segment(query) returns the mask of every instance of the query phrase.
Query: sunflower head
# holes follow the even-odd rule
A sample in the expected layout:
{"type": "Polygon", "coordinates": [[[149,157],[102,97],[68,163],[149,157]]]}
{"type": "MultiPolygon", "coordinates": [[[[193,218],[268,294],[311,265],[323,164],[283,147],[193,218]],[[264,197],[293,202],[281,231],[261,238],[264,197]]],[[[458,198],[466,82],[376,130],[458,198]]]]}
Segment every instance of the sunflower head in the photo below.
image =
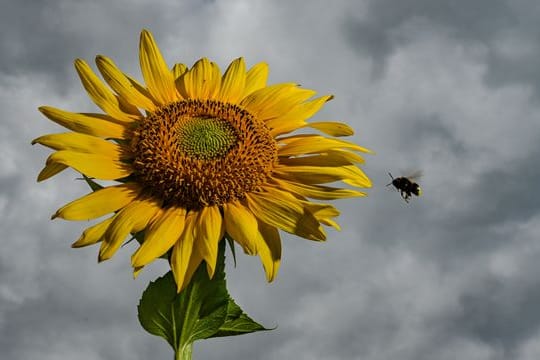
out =
{"type": "Polygon", "coordinates": [[[135,156],[133,163],[138,180],[167,204],[180,204],[188,209],[197,211],[206,206],[213,205],[221,206],[225,203],[245,198],[245,193],[256,191],[258,187],[268,181],[274,164],[277,160],[277,148],[276,143],[265,124],[256,120],[249,112],[236,105],[212,100],[187,99],[169,104],[144,118],[134,132],[131,148],[135,156]]]}
{"type": "Polygon", "coordinates": [[[314,98],[315,92],[290,83],[267,85],[268,66],[262,62],[247,70],[243,58],[234,59],[223,74],[215,63],[203,57],[190,68],[182,64],[167,66],[151,34],[145,30],[141,33],[139,58],[144,84],[120,71],[112,60],[100,55],[95,60],[106,85],[83,60],[75,60],[75,67],[89,96],[104,113],[76,113],[45,106],[39,109],[47,118],[72,131],[41,136],[33,141],[54,149],[38,177],[38,182],[47,179],[69,167],[89,178],[100,180],[116,180],[118,184],[104,187],[60,208],[53,216],[71,220],[105,219],[86,229],[73,246],[78,247],[101,243],[99,261],[110,259],[130,234],[136,234],[141,244],[132,256],[132,264],[136,274],[147,264],[167,254],[179,291],[188,284],[196,268],[204,261],[210,276],[214,274],[219,242],[226,234],[240,245],[247,254],[259,255],[269,281],[275,279],[281,259],[280,229],[310,240],[323,241],[326,237],[323,225],[339,228],[334,219],[339,213],[331,204],[312,201],[361,196],[366,194],[351,188],[333,187],[324,184],[340,181],[352,187],[371,187],[370,181],[357,165],[364,160],[357,152],[370,152],[357,144],[336,138],[352,134],[352,129],[341,122],[307,122],[332,96],[314,98]],[[294,134],[295,129],[314,129],[323,134],[294,134]]]}

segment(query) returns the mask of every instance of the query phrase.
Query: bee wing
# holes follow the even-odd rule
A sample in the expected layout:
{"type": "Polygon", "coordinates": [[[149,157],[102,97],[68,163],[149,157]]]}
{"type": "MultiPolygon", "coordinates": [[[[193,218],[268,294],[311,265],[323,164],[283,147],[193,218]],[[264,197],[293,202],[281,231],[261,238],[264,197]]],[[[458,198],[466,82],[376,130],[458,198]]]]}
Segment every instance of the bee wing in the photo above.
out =
{"type": "Polygon", "coordinates": [[[412,181],[413,180],[417,180],[423,176],[423,171],[421,170],[418,170],[414,171],[405,176],[407,178],[412,181]]]}

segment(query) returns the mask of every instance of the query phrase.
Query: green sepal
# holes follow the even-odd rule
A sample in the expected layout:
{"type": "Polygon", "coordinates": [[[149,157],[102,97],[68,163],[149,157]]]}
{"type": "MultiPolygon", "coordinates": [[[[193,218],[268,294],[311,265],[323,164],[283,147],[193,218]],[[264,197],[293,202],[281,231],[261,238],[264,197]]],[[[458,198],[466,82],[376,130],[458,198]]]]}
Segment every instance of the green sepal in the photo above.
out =
{"type": "Polygon", "coordinates": [[[83,178],[79,178],[77,179],[84,180],[88,184],[92,191],[94,191],[94,192],[103,188],[103,186],[94,181],[93,180],[93,179],[86,176],[87,175],[82,174],[83,178]]]}
{"type": "Polygon", "coordinates": [[[205,262],[201,263],[188,286],[182,292],[177,293],[175,279],[170,271],[164,276],[149,284],[142,296],[138,308],[138,314],[139,320],[144,329],[150,333],[164,338],[173,348],[176,353],[187,347],[191,346],[194,341],[209,338],[244,334],[264,330],[268,330],[248,317],[230,297],[226,288],[225,274],[224,270],[225,264],[225,241],[220,241],[218,256],[214,277],[209,279],[205,262]]]}
{"type": "Polygon", "coordinates": [[[236,259],[236,255],[234,241],[228,234],[225,234],[225,238],[227,241],[231,250],[232,256],[233,256],[234,266],[236,267],[237,264],[236,259]]]}

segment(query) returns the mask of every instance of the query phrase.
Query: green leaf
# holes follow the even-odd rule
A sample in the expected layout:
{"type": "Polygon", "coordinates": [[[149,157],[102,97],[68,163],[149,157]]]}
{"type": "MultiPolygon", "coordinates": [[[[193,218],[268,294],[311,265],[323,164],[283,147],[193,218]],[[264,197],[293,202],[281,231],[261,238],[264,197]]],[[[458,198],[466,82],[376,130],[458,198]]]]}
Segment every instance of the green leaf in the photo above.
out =
{"type": "Polygon", "coordinates": [[[244,313],[238,305],[230,298],[227,309],[227,316],[226,320],[220,328],[218,332],[211,337],[219,337],[240,335],[258,331],[273,330],[271,329],[266,329],[261,325],[254,321],[244,313]]]}
{"type": "Polygon", "coordinates": [[[224,271],[225,263],[225,241],[220,241],[218,257],[214,277],[209,279],[205,262],[201,263],[188,286],[181,293],[177,294],[175,281],[171,272],[153,282],[151,282],[143,294],[138,307],[139,320],[144,329],[153,334],[164,338],[173,348],[177,352],[190,345],[196,340],[233,335],[238,335],[263,330],[267,330],[243,313],[230,297],[227,291],[224,271]]]}

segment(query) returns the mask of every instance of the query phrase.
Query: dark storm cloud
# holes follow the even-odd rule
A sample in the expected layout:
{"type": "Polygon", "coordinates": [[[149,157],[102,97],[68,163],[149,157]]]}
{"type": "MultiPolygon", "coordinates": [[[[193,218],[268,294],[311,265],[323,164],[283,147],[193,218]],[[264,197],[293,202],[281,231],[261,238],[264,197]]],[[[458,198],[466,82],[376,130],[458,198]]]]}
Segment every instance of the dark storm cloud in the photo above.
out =
{"type": "Polygon", "coordinates": [[[451,2],[442,0],[407,0],[403,1],[383,0],[369,1],[365,14],[360,18],[349,17],[345,23],[344,30],[347,39],[355,49],[372,58],[375,63],[381,64],[395,49],[408,42],[400,32],[408,22],[424,21],[432,25],[427,31],[447,31],[454,36],[465,40],[488,41],[502,28],[515,24],[515,20],[505,0],[478,0],[468,1],[465,7],[464,2],[456,1],[451,2]]]}
{"type": "Polygon", "coordinates": [[[465,336],[473,338],[496,348],[500,348],[508,358],[512,358],[517,346],[535,336],[540,327],[540,311],[537,306],[540,301],[540,284],[538,267],[527,263],[526,270],[517,277],[506,281],[500,278],[490,277],[483,279],[463,293],[459,298],[459,308],[450,320],[445,322],[449,327],[449,331],[453,332],[455,336],[465,336]]]}
{"type": "Polygon", "coordinates": [[[165,26],[178,24],[174,17],[178,14],[196,14],[206,6],[212,6],[212,3],[171,3],[166,6],[142,2],[135,4],[128,0],[110,2],[101,0],[95,1],[21,0],[8,0],[9,4],[3,5],[0,14],[0,75],[15,77],[25,75],[51,77],[47,82],[62,95],[66,90],[66,83],[75,78],[73,64],[74,59],[82,58],[91,63],[97,54],[105,54],[117,60],[126,54],[126,59],[136,60],[135,53],[138,41],[138,34],[143,27],[149,27],[158,39],[165,26]]]}
{"type": "MultiPolygon", "coordinates": [[[[538,38],[537,1],[486,1],[380,0],[367,1],[364,14],[349,11],[357,2],[338,1],[325,13],[326,2],[307,8],[303,2],[278,9],[270,2],[206,2],[58,1],[13,1],[0,12],[0,86],[4,116],[0,124],[2,145],[13,153],[14,162],[0,162],[0,205],[3,241],[0,256],[0,357],[7,360],[46,359],[143,359],[172,357],[171,351],[162,339],[144,333],[136,319],[136,302],[147,283],[167,271],[148,269],[132,283],[128,260],[135,248],[122,248],[113,260],[96,265],[97,246],[75,250],[68,248],[87,224],[47,220],[53,210],[87,192],[71,170],[39,185],[34,180],[50,151],[28,145],[30,140],[44,132],[64,131],[44,119],[34,108],[64,92],[67,84],[77,79],[71,62],[78,56],[90,62],[99,52],[113,58],[121,68],[137,70],[137,39],[140,28],[148,27],[165,51],[190,57],[209,54],[225,58],[234,50],[282,66],[271,73],[282,77],[285,70],[326,87],[333,80],[331,92],[355,98],[349,123],[363,123],[358,141],[378,152],[366,157],[365,170],[375,184],[368,198],[339,201],[341,233],[330,231],[327,242],[314,244],[284,234],[284,254],[278,280],[266,285],[259,259],[238,253],[239,265],[227,267],[230,294],[251,317],[276,331],[195,343],[195,357],[207,359],[330,359],[409,360],[486,359],[492,350],[492,360],[521,359],[517,353],[527,341],[537,341],[540,319],[536,304],[540,301],[537,239],[533,238],[535,220],[540,210],[537,188],[539,148],[516,136],[537,131],[529,120],[530,131],[514,131],[499,112],[501,100],[512,114],[533,114],[536,110],[525,92],[512,93],[507,105],[497,88],[482,85],[478,73],[484,74],[488,85],[516,84],[520,89],[539,80],[537,65],[539,46],[525,47],[538,38]],[[389,170],[395,174],[417,165],[426,175],[419,181],[426,193],[408,204],[387,187],[389,170]],[[349,46],[373,63],[377,79],[367,84],[355,78],[370,71],[358,63],[349,46]],[[485,153],[498,148],[495,136],[482,137],[484,129],[496,129],[495,134],[506,134],[505,160],[485,153]],[[36,88],[33,79],[45,77],[54,94],[36,88]],[[462,343],[478,345],[480,353],[463,351],[462,343]],[[495,270],[490,266],[499,255],[508,261],[495,270]],[[316,36],[311,36],[313,23],[304,19],[321,19],[316,36]],[[331,56],[340,60],[327,69],[320,66],[331,56]],[[441,51],[447,43],[460,48],[449,55],[441,51]],[[461,49],[469,46],[477,48],[472,58],[461,49]],[[462,172],[478,163],[471,174],[462,172]],[[18,89],[16,103],[10,95],[18,89]]],[[[73,97],[65,100],[67,108],[78,109],[78,102],[90,103],[78,83],[73,97]]],[[[316,119],[341,118],[348,111],[339,104],[316,119]]]]}
{"type": "Polygon", "coordinates": [[[0,65],[0,71],[3,75],[18,76],[24,74],[46,74],[52,77],[64,78],[67,71],[72,71],[72,60],[89,45],[89,39],[85,38],[83,33],[79,32],[74,28],[70,31],[66,31],[67,20],[76,17],[76,13],[67,13],[61,10],[63,5],[70,5],[59,1],[23,0],[17,2],[13,1],[8,5],[3,7],[0,17],[1,28],[0,39],[0,51],[2,55],[0,65]]]}
{"type": "Polygon", "coordinates": [[[488,68],[485,79],[488,84],[499,86],[510,83],[528,83],[540,91],[540,74],[537,60],[540,56],[540,29],[537,20],[540,15],[540,3],[533,1],[478,0],[469,1],[417,0],[395,1],[391,0],[371,0],[362,16],[348,16],[343,27],[345,37],[352,47],[362,55],[371,59],[374,75],[381,75],[387,59],[400,47],[405,46],[422,33],[437,33],[451,37],[466,45],[479,46],[484,52],[488,68]]]}

